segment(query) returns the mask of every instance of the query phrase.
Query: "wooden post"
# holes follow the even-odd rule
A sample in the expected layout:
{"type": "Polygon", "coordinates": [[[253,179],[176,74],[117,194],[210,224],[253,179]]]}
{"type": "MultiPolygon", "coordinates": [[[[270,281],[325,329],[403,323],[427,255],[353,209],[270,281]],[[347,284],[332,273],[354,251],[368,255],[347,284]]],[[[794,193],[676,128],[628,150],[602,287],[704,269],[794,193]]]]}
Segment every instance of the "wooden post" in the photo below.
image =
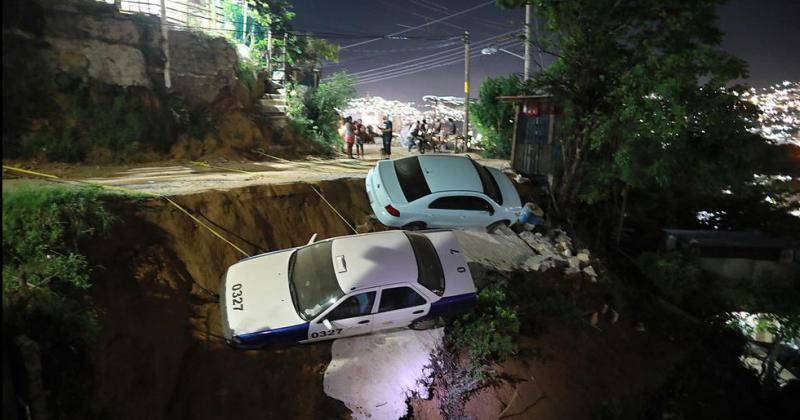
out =
{"type": "Polygon", "coordinates": [[[163,48],[165,57],[164,72],[164,81],[166,89],[170,89],[171,87],[170,65],[169,42],[168,34],[169,30],[167,24],[166,7],[165,0],[160,0],[161,10],[161,29],[163,40],[163,48]]]}
{"type": "Polygon", "coordinates": [[[272,80],[272,35],[271,28],[267,27],[267,67],[268,77],[271,82],[272,80]]]}
{"type": "Polygon", "coordinates": [[[218,0],[212,0],[210,9],[211,23],[211,27],[213,28],[212,32],[216,34],[218,32],[219,26],[218,28],[217,17],[217,8],[218,0]]]}
{"type": "Polygon", "coordinates": [[[515,160],[516,146],[518,139],[519,112],[520,108],[519,103],[515,102],[514,105],[514,109],[515,115],[512,140],[512,146],[511,151],[510,162],[512,170],[516,170],[515,165],[515,160]]]}
{"type": "Polygon", "coordinates": [[[283,78],[283,82],[284,88],[286,87],[288,80],[288,33],[284,33],[283,40],[283,71],[284,75],[283,78]]]}
{"type": "Polygon", "coordinates": [[[247,20],[248,4],[247,0],[242,0],[243,2],[243,13],[242,34],[242,44],[246,43],[247,29],[246,31],[247,25],[247,20]]]}

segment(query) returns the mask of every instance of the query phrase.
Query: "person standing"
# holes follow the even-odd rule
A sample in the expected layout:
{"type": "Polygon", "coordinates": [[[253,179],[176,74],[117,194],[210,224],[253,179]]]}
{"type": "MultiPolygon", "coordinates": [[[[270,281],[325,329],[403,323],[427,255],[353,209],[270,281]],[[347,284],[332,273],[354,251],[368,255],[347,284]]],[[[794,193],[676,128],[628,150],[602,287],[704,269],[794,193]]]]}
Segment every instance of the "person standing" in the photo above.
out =
{"type": "Polygon", "coordinates": [[[392,134],[393,128],[392,123],[388,115],[384,116],[384,121],[382,129],[383,151],[387,159],[391,159],[391,148],[392,134]]]}
{"type": "Polygon", "coordinates": [[[344,131],[344,138],[346,146],[346,153],[349,159],[353,159],[352,150],[353,150],[353,146],[355,139],[355,134],[352,121],[352,118],[348,116],[345,120],[344,131]]]}
{"type": "Polygon", "coordinates": [[[364,144],[366,140],[367,134],[367,129],[363,124],[359,124],[358,128],[358,132],[356,134],[356,156],[363,159],[365,157],[364,152],[364,144]]]}

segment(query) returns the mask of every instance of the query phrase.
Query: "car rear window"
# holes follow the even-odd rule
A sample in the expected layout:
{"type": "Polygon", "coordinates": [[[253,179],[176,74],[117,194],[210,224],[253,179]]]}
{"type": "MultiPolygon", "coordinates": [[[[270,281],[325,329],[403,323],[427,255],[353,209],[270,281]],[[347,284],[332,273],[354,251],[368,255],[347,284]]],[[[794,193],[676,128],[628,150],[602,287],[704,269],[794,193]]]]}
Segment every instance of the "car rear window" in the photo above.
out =
{"type": "Polygon", "coordinates": [[[480,178],[484,194],[485,194],[493,200],[499,205],[503,204],[502,194],[496,180],[486,168],[474,161],[471,161],[473,164],[480,178]]]}
{"type": "Polygon", "coordinates": [[[422,171],[419,161],[417,157],[399,159],[394,161],[394,167],[402,190],[408,203],[414,201],[431,193],[430,189],[422,171]]]}
{"type": "Polygon", "coordinates": [[[423,286],[440,296],[443,295],[445,288],[445,281],[442,267],[438,257],[438,253],[428,237],[417,233],[405,232],[411,244],[416,259],[418,270],[418,282],[423,286]]]}

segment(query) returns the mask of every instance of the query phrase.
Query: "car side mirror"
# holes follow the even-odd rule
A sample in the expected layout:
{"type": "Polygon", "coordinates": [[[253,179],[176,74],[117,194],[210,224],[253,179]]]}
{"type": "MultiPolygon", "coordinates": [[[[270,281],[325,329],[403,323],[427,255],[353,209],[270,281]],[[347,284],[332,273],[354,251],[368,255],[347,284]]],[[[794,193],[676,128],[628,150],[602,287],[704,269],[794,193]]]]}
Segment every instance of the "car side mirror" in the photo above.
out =
{"type": "Polygon", "coordinates": [[[332,324],[328,319],[324,319],[322,322],[322,323],[326,328],[327,330],[331,330],[333,329],[333,325],[332,324]]]}

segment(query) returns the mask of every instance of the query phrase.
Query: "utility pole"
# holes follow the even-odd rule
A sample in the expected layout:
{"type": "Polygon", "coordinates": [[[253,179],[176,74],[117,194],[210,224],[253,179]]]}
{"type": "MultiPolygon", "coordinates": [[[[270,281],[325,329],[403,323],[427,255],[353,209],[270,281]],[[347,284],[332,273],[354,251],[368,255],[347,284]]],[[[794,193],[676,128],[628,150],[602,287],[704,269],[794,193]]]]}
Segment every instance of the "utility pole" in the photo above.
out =
{"type": "Polygon", "coordinates": [[[530,52],[531,36],[530,24],[531,16],[531,5],[526,3],[525,10],[525,18],[524,39],[525,43],[524,48],[524,66],[523,81],[528,81],[530,73],[530,69],[531,51],[530,52]]]}
{"type": "Polygon", "coordinates": [[[465,100],[464,123],[463,131],[464,141],[464,150],[466,154],[468,149],[469,129],[469,100],[470,98],[469,81],[470,51],[469,34],[466,30],[464,33],[463,39],[465,51],[465,65],[464,76],[465,80],[464,85],[465,100]]]}

